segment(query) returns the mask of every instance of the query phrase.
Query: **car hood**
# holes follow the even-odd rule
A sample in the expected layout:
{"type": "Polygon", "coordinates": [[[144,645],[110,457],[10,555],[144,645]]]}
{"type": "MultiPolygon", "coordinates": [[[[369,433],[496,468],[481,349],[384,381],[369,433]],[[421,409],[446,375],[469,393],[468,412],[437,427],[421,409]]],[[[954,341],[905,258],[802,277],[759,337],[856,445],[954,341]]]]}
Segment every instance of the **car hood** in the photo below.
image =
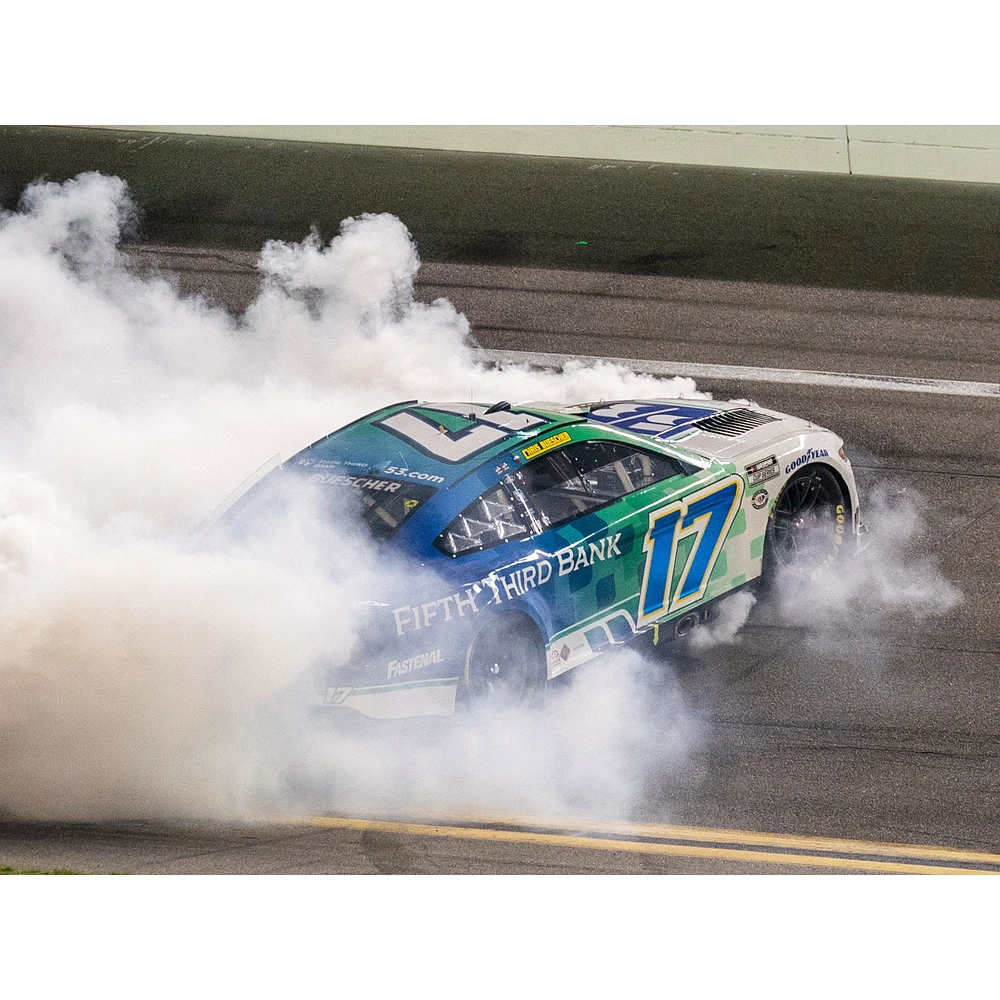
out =
{"type": "Polygon", "coordinates": [[[825,428],[805,419],[753,405],[735,403],[715,406],[717,417],[697,422],[687,434],[671,440],[671,444],[700,456],[724,462],[734,461],[748,454],[756,453],[809,432],[827,432],[825,428]]]}

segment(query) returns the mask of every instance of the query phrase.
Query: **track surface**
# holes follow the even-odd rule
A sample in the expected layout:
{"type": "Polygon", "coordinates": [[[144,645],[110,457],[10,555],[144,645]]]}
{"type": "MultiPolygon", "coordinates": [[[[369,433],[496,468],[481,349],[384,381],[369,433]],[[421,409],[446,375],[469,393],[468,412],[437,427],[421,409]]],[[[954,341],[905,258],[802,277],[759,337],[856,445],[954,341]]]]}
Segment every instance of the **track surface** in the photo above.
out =
{"type": "MultiPolygon", "coordinates": [[[[1000,399],[699,379],[699,385],[723,398],[742,396],[833,426],[846,440],[864,494],[877,485],[915,497],[926,520],[918,551],[932,556],[965,597],[954,617],[915,623],[899,618],[833,628],[821,618],[808,630],[776,628],[761,617],[751,620],[743,642],[684,672],[685,699],[703,723],[703,739],[683,772],[662,776],[636,820],[685,824],[693,827],[950,847],[991,853],[1000,850],[1000,632],[995,574],[1000,558],[1000,399]]],[[[1000,306],[989,301],[562,272],[431,264],[421,272],[420,297],[446,295],[470,316],[479,343],[494,348],[997,382],[1000,306]]],[[[590,848],[586,845],[420,834],[399,830],[315,827],[198,828],[143,824],[29,824],[0,823],[0,863],[101,871],[827,871],[839,869],[731,859],[590,848]]],[[[255,284],[250,257],[238,253],[159,250],[135,251],[145,265],[170,268],[182,281],[238,308],[255,284]]]]}

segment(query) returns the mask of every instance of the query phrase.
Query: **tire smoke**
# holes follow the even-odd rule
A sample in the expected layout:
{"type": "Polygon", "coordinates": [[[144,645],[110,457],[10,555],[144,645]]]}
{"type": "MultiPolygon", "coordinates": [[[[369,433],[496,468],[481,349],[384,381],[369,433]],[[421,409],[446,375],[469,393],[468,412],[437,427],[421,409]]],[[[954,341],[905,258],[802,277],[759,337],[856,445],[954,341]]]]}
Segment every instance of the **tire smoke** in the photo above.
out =
{"type": "MultiPolygon", "coordinates": [[[[365,413],[403,398],[572,401],[642,396],[705,397],[689,379],[655,379],[602,362],[570,365],[561,373],[476,364],[467,319],[443,298],[427,305],[413,300],[418,254],[405,225],[387,214],[349,219],[327,246],[314,233],[298,244],[268,242],[261,255],[262,288],[240,317],[132,268],[117,246],[137,215],[122,180],[85,173],[63,184],[37,183],[26,190],[20,210],[0,216],[0,689],[0,812],[47,818],[184,817],[265,818],[287,810],[434,813],[479,810],[501,815],[635,815],[651,779],[683,766],[700,735],[672,672],[624,651],[570,674],[531,709],[497,719],[419,720],[373,726],[318,727],[284,696],[318,656],[349,658],[358,640],[354,604],[377,578],[412,579],[346,525],[332,525],[304,503],[294,517],[266,525],[252,544],[192,542],[191,533],[248,476],[365,413]]],[[[915,520],[897,507],[879,524],[868,562],[808,588],[779,583],[776,600],[787,623],[856,621],[946,611],[959,597],[930,563],[902,555],[915,530],[915,520]]],[[[741,593],[691,641],[703,649],[736,641],[754,601],[741,593]]]]}
{"type": "Polygon", "coordinates": [[[868,492],[862,514],[870,533],[864,536],[862,549],[853,560],[841,560],[821,572],[803,576],[793,572],[779,573],[774,590],[772,607],[789,626],[813,628],[820,621],[830,630],[874,631],[892,622],[900,623],[948,613],[960,603],[961,593],[942,574],[933,556],[920,552],[916,545],[924,526],[915,500],[904,494],[894,494],[891,485],[885,481],[868,492]]]}
{"type": "Polygon", "coordinates": [[[20,209],[0,216],[0,670],[0,810],[17,815],[56,818],[180,816],[257,817],[298,805],[314,809],[480,807],[558,812],[574,807],[612,815],[637,801],[648,762],[681,757],[688,729],[679,697],[652,693],[632,654],[613,658],[578,683],[564,685],[534,711],[506,721],[359,731],[317,731],[300,713],[277,708],[282,694],[321,653],[348,658],[356,640],[352,606],[373,576],[399,572],[355,534],[324,522],[307,509],[262,533],[252,546],[193,544],[188,534],[245,478],[277,454],[285,458],[364,412],[406,398],[539,399],[567,401],[640,395],[702,396],[689,379],[656,380],[602,363],[551,373],[516,368],[486,369],[472,360],[468,321],[443,299],[423,305],[412,298],[418,255],[404,224],[387,214],[350,219],[326,247],[314,233],[299,244],[268,243],[261,254],[262,289],[245,314],[237,318],[197,297],[183,297],[167,280],[133,271],[117,245],[138,214],[121,179],[85,173],[65,183],[36,183],[25,192],[20,209]]]}

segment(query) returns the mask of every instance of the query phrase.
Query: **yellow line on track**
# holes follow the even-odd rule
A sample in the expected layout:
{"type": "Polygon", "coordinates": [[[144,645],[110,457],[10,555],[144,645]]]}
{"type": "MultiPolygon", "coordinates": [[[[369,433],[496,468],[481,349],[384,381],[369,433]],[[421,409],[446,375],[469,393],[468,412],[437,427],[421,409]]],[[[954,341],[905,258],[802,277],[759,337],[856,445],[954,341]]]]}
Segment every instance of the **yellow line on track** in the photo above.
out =
{"type": "Polygon", "coordinates": [[[957,866],[962,863],[990,863],[1000,865],[1000,856],[948,849],[819,838],[804,838],[782,835],[698,828],[645,825],[622,827],[606,825],[593,828],[596,833],[613,833],[666,838],[748,844],[798,850],[803,853],[789,853],[689,844],[672,844],[641,840],[619,840],[568,832],[541,832],[531,829],[499,829],[489,826],[469,826],[349,817],[312,817],[284,820],[295,825],[404,835],[532,844],[555,847],[610,851],[784,865],[832,868],[856,871],[915,874],[1000,874],[957,866]],[[835,857],[807,853],[817,849],[846,853],[950,860],[954,866],[874,860],[862,857],[835,857]]]}
{"type": "Polygon", "coordinates": [[[639,823],[604,823],[588,821],[584,827],[576,827],[565,819],[550,822],[503,818],[485,819],[470,816],[465,821],[494,825],[498,824],[531,828],[557,828],[591,833],[603,833],[640,838],[653,838],[738,844],[806,851],[821,851],[933,860],[956,863],[1000,865],[1000,854],[937,846],[853,840],[727,829],[639,823]]]}

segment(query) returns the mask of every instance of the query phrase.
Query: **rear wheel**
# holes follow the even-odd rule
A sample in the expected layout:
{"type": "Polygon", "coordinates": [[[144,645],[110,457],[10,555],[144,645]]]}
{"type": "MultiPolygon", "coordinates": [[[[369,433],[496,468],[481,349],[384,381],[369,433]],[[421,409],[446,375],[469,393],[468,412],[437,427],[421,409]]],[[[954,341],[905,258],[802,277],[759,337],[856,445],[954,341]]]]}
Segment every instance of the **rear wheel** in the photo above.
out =
{"type": "Polygon", "coordinates": [[[518,615],[496,619],[487,625],[476,637],[468,649],[465,668],[459,686],[459,704],[472,709],[499,710],[519,707],[528,703],[545,681],[544,643],[536,625],[526,616],[518,615]]]}
{"type": "Polygon", "coordinates": [[[811,577],[838,561],[844,550],[845,535],[849,532],[849,502],[842,484],[834,472],[825,466],[816,464],[806,466],[794,474],[779,494],[769,518],[765,548],[765,576],[770,579],[780,570],[811,577]]]}

